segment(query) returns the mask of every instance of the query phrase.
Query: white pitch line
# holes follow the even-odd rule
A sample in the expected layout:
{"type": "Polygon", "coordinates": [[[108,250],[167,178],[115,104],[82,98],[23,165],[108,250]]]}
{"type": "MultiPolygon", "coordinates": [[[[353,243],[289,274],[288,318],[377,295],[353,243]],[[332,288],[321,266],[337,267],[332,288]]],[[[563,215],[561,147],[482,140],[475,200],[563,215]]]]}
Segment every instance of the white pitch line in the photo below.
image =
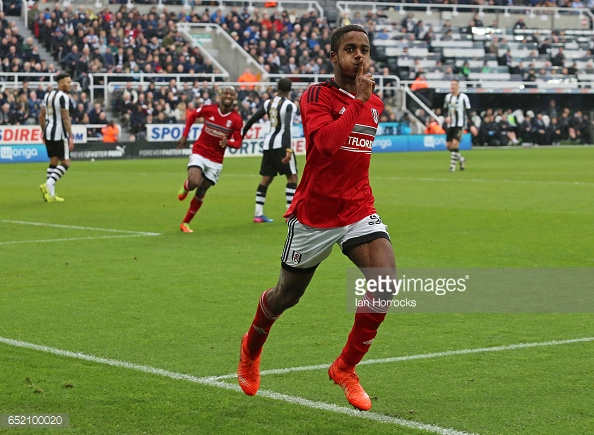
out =
{"type": "Polygon", "coordinates": [[[458,178],[435,178],[419,177],[421,178],[413,177],[398,177],[394,176],[388,177],[382,177],[380,176],[376,177],[372,176],[371,179],[388,180],[420,181],[435,182],[463,182],[490,183],[536,184],[554,185],[589,186],[594,186],[594,183],[573,181],[552,181],[530,180],[519,180],[497,179],[479,179],[456,177],[458,178]]]}
{"type": "MultiPolygon", "coordinates": [[[[457,350],[423,354],[412,355],[379,359],[362,360],[359,365],[381,364],[395,362],[421,359],[425,359],[480,353],[503,351],[529,348],[547,346],[562,345],[574,343],[594,341],[594,337],[586,337],[574,339],[527,343],[481,348],[457,350]]],[[[328,369],[331,363],[325,364],[292,367],[290,368],[266,370],[261,371],[261,375],[273,375],[294,372],[328,369]]],[[[236,378],[236,374],[227,374],[229,375],[215,376],[208,378],[216,380],[236,378]]]]}
{"type": "Polygon", "coordinates": [[[77,229],[91,231],[99,231],[119,233],[132,234],[146,236],[158,236],[162,233],[146,232],[134,231],[113,229],[105,228],[99,228],[67,225],[46,223],[32,222],[25,221],[5,220],[0,220],[0,222],[26,225],[41,226],[61,228],[72,229],[77,229]]]}
{"type": "MultiPolygon", "coordinates": [[[[182,380],[204,385],[240,392],[242,391],[238,385],[216,380],[210,377],[198,377],[143,365],[88,355],[81,353],[68,351],[16,340],[0,337],[0,342],[13,346],[35,350],[62,356],[84,360],[161,376],[177,380],[182,380]]],[[[477,435],[465,432],[433,425],[420,423],[377,413],[360,411],[350,408],[283,394],[265,390],[259,390],[258,396],[302,406],[313,409],[322,410],[364,419],[425,431],[441,435],[477,435]]]]}
{"type": "Polygon", "coordinates": [[[26,243],[41,243],[54,242],[71,241],[84,240],[107,239],[120,238],[141,237],[144,235],[140,234],[130,234],[128,235],[101,236],[93,237],[67,238],[56,239],[36,240],[11,241],[5,242],[0,242],[0,245],[10,245],[26,243]]]}

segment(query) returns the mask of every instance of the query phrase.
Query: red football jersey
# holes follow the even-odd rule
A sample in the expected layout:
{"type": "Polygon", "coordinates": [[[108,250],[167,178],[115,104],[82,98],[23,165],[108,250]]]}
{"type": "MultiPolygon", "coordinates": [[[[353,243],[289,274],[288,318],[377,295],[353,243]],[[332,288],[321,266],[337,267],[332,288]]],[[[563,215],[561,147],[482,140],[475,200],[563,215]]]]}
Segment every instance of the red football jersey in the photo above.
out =
{"type": "Polygon", "coordinates": [[[241,148],[242,140],[241,130],[243,126],[243,121],[239,113],[235,109],[226,114],[222,114],[218,105],[207,105],[199,108],[194,111],[188,116],[183,134],[183,136],[187,137],[192,126],[197,118],[204,118],[204,124],[201,132],[192,149],[192,153],[200,155],[214,162],[219,163],[223,163],[225,149],[219,145],[221,139],[228,138],[228,146],[234,148],[241,148]]]}
{"type": "Polygon", "coordinates": [[[297,189],[291,206],[284,217],[295,215],[301,223],[309,226],[322,228],[341,227],[354,223],[376,212],[371,188],[369,184],[369,168],[373,144],[380,116],[384,106],[380,98],[373,94],[366,104],[356,99],[354,95],[338,86],[334,81],[330,81],[310,86],[301,97],[300,105],[304,134],[306,142],[306,161],[301,182],[297,189]]]}

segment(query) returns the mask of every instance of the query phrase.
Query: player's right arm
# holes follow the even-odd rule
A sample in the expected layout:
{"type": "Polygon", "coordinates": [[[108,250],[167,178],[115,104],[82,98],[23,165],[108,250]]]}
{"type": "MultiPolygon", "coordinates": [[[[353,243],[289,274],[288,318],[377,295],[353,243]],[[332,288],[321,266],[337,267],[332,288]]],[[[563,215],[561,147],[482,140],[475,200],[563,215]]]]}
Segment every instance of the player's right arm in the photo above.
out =
{"type": "Polygon", "coordinates": [[[329,156],[333,156],[347,140],[352,131],[356,121],[365,104],[360,100],[354,98],[345,111],[338,119],[334,120],[332,114],[332,98],[330,89],[311,86],[303,95],[301,99],[301,105],[302,121],[304,125],[307,124],[307,139],[312,141],[322,154],[329,156]]]}
{"type": "Polygon", "coordinates": [[[187,118],[185,127],[181,137],[179,138],[178,143],[176,149],[181,149],[186,147],[187,143],[187,139],[191,128],[195,121],[199,118],[204,116],[202,113],[202,106],[194,111],[190,113],[190,114],[187,118]]]}
{"type": "Polygon", "coordinates": [[[346,110],[338,119],[334,120],[331,111],[332,105],[330,92],[327,87],[319,90],[324,92],[315,93],[318,88],[312,92],[312,86],[303,94],[301,101],[302,113],[308,125],[308,133],[322,154],[329,156],[333,156],[347,140],[366,102],[372,97],[375,84],[370,73],[364,74],[365,64],[361,62],[356,78],[357,96],[349,105],[346,110]]]}

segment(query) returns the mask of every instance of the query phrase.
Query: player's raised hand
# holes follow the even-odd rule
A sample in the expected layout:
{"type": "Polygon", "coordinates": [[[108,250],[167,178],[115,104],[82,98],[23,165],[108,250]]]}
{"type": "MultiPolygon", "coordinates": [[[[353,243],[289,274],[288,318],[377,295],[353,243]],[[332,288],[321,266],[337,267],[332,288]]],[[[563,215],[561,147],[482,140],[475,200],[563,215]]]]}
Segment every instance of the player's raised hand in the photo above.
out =
{"type": "Polygon", "coordinates": [[[355,97],[365,103],[370,99],[374,89],[375,89],[375,84],[374,80],[370,72],[364,73],[367,68],[367,64],[362,60],[359,64],[359,69],[357,73],[356,79],[357,97],[355,97]]]}
{"type": "Polygon", "coordinates": [[[182,135],[178,141],[178,144],[176,148],[177,149],[181,149],[186,147],[187,143],[187,138],[183,136],[182,135]]]}

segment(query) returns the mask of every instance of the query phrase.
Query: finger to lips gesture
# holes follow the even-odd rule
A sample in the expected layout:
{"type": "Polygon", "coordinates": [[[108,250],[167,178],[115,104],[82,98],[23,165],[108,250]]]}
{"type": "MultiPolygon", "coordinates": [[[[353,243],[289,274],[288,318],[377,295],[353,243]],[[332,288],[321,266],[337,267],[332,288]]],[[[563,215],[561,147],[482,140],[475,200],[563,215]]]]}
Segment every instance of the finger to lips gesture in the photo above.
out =
{"type": "Polygon", "coordinates": [[[357,98],[365,103],[369,100],[375,88],[375,83],[373,77],[370,72],[366,73],[365,72],[367,64],[362,60],[359,65],[359,69],[356,76],[357,98]]]}

